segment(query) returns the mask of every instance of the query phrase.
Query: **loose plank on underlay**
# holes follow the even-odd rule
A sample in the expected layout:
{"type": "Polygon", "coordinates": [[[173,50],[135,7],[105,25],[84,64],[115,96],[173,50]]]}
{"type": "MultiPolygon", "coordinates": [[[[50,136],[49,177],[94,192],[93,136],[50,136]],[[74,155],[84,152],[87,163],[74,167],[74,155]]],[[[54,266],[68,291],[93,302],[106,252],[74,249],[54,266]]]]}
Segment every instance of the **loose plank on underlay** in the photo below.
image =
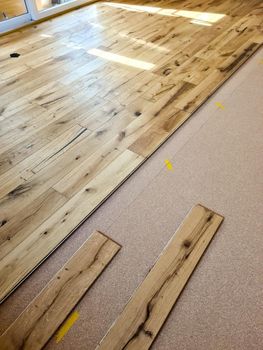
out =
{"type": "Polygon", "coordinates": [[[19,349],[28,350],[37,350],[42,348],[82,297],[121,248],[119,244],[113,241],[102,233],[95,231],[90,237],[52,279],[48,284],[6,331],[0,338],[1,350],[15,350],[19,349]]]}
{"type": "Polygon", "coordinates": [[[96,349],[99,350],[147,350],[154,340],[180,294],[201,257],[223,220],[222,216],[200,205],[195,205],[176,232],[145,279],[135,292],[119,317],[112,326],[106,335],[96,349]]]}

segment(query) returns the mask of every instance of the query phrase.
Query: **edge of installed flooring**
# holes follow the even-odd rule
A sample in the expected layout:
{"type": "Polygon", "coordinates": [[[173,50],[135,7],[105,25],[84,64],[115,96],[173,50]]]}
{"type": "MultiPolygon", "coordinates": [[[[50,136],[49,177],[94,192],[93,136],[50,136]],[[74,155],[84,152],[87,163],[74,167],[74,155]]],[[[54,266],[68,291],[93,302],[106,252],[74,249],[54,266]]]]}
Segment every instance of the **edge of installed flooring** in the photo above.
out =
{"type": "Polygon", "coordinates": [[[0,305],[37,269],[49,256],[79,228],[107,199],[126,181],[159,149],[171,136],[173,136],[178,129],[187,122],[188,122],[197,110],[202,107],[217,90],[229,79],[249,60],[263,47],[263,43],[258,45],[258,47],[251,55],[247,57],[241,65],[236,67],[230,75],[222,80],[211,92],[196,108],[185,121],[181,124],[169,135],[160,143],[158,145],[150,154],[143,159],[141,163],[137,166],[109,193],[84,219],[80,221],[80,223],[64,237],[64,239],[50,251],[48,255],[37,264],[14,288],[0,301],[0,305]]]}

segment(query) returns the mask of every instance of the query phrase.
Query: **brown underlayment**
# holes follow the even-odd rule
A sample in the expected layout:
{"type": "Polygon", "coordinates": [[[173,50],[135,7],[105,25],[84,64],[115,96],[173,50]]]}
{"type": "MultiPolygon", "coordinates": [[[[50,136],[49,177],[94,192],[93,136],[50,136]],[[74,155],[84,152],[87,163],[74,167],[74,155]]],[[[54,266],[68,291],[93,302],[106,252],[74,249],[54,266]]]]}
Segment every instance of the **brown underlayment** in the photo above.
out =
{"type": "Polygon", "coordinates": [[[175,2],[161,1],[158,7],[155,1],[149,8],[149,2],[99,3],[55,20],[2,38],[1,63],[1,104],[0,117],[3,122],[0,162],[0,225],[0,273],[1,277],[0,296],[2,300],[40,264],[118,187],[172,134],[187,120],[198,107],[260,47],[262,42],[261,23],[262,3],[258,0],[252,0],[248,3],[239,0],[235,3],[225,0],[219,3],[200,3],[196,0],[191,0],[191,7],[187,1],[175,2]],[[19,60],[10,59],[9,55],[14,43],[20,54],[19,60]]]}
{"type": "Polygon", "coordinates": [[[116,192],[47,260],[0,307],[0,321],[1,333],[7,328],[95,229],[103,231],[122,244],[123,248],[111,265],[77,306],[80,318],[61,342],[56,345],[54,337],[47,346],[45,350],[93,350],[122,310],[137,286],[142,282],[145,276],[192,205],[197,202],[204,202],[211,208],[224,214],[225,221],[184,290],[152,347],[153,350],[260,350],[263,342],[262,319],[263,310],[262,227],[262,192],[263,188],[262,177],[262,117],[263,51],[261,50],[215,93],[195,115],[174,135],[116,192]],[[167,158],[173,166],[173,171],[168,170],[165,163],[167,158]],[[219,102],[224,106],[224,110],[217,107],[215,102],[219,102]]]}

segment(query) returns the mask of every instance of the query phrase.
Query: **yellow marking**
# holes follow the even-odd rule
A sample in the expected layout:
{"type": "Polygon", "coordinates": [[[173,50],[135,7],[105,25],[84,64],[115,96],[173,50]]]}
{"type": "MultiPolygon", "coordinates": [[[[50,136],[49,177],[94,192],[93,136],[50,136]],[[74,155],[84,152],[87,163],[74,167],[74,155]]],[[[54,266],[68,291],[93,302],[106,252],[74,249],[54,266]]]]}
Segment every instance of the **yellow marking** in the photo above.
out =
{"type": "Polygon", "coordinates": [[[173,167],[169,160],[165,160],[165,164],[166,164],[168,170],[172,170],[173,168],[173,167]]]}
{"type": "Polygon", "coordinates": [[[263,64],[263,59],[262,59],[258,62],[261,64],[263,64]]]}
{"type": "Polygon", "coordinates": [[[56,335],[56,343],[59,343],[64,337],[68,332],[70,329],[78,319],[79,317],[79,313],[76,311],[74,311],[63,324],[58,331],[56,335]]]}
{"type": "Polygon", "coordinates": [[[225,108],[220,102],[216,102],[215,104],[217,107],[222,109],[223,111],[225,108]]]}

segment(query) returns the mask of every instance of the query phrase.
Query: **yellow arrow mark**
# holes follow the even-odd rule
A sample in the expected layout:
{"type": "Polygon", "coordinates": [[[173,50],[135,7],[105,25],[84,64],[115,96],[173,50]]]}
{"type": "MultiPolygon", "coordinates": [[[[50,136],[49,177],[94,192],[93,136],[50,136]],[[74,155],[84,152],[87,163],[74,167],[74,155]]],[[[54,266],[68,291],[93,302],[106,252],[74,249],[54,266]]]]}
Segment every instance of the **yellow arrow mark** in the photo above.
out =
{"type": "Polygon", "coordinates": [[[76,311],[74,311],[63,324],[58,331],[56,335],[56,343],[59,343],[64,337],[68,332],[70,329],[78,319],[79,317],[79,313],[76,311]]]}
{"type": "Polygon", "coordinates": [[[223,110],[226,108],[219,102],[216,102],[215,105],[223,110]]]}
{"type": "Polygon", "coordinates": [[[166,164],[168,170],[172,170],[173,168],[173,167],[169,160],[165,160],[165,164],[166,164]]]}

